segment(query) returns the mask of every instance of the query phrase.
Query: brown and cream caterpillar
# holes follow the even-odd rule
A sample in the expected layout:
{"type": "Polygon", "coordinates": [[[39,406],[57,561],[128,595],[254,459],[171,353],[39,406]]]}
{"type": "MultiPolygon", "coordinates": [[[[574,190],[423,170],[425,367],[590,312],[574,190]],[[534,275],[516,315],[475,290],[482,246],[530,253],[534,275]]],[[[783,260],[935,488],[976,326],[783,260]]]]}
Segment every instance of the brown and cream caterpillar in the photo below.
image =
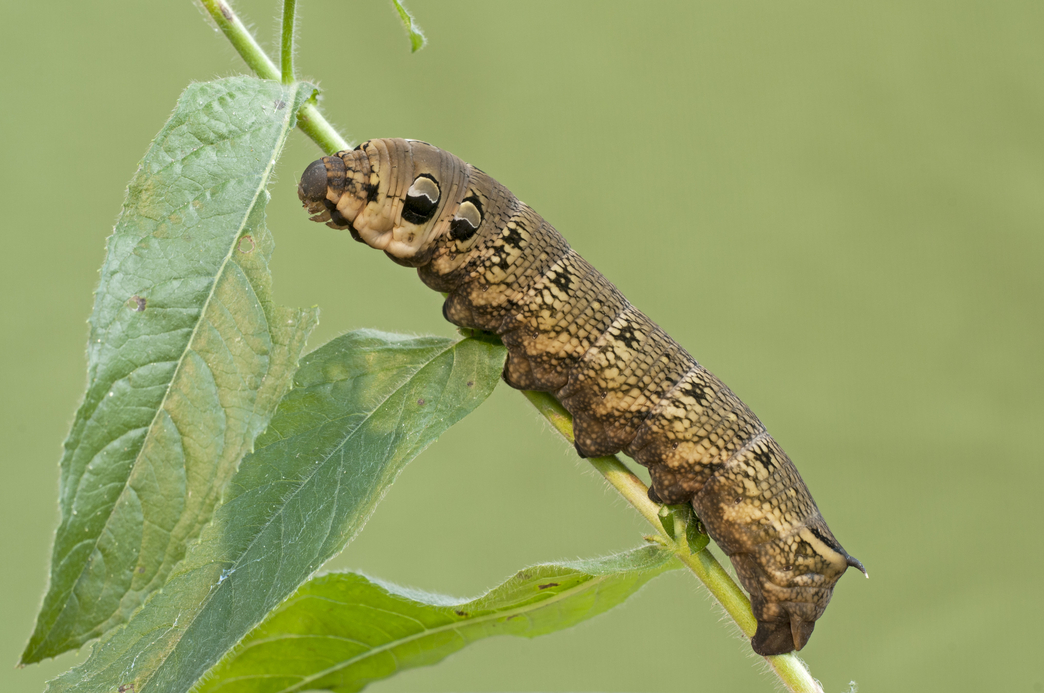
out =
{"type": "Polygon", "coordinates": [[[381,138],[311,163],[301,178],[298,195],[316,221],[351,232],[353,238],[385,252],[395,263],[416,268],[423,283],[449,295],[443,306],[444,317],[455,325],[497,333],[510,352],[502,377],[513,388],[551,392],[574,417],[575,448],[583,458],[624,452],[650,470],[652,500],[670,504],[691,503],[711,537],[731,559],[759,624],[751,646],[762,656],[802,649],[829,602],[835,583],[849,566],[864,569],[834,538],[795,466],[751,410],[571,248],[550,224],[490,176],[447,152],[420,141],[381,138]]]}

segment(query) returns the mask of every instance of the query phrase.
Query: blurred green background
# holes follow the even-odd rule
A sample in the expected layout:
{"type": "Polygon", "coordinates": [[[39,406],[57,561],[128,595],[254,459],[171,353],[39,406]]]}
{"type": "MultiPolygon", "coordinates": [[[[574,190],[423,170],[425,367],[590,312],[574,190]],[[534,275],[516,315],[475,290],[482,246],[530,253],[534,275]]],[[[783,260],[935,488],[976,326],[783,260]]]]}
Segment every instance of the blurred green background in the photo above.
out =
{"type": "MultiPolygon", "coordinates": [[[[483,168],[539,211],[647,313],[746,400],[797,463],[836,535],[873,576],[846,575],[803,655],[828,692],[865,691],[1041,691],[1044,602],[1042,427],[1044,398],[1044,6],[1039,2],[879,2],[866,7],[805,2],[411,2],[431,45],[413,56],[389,2],[302,0],[299,67],[325,88],[324,109],[351,139],[402,135],[432,142],[483,168]]],[[[56,506],[59,450],[84,385],[86,322],[108,234],[135,166],[187,83],[246,71],[238,57],[192,3],[7,2],[0,17],[2,288],[1,438],[6,444],[1,488],[0,691],[36,691],[77,656],[13,671],[45,587],[56,506]]],[[[645,526],[538,418],[521,396],[501,386],[488,403],[407,468],[361,536],[335,563],[427,590],[472,596],[529,563],[618,551],[640,543],[645,526]]],[[[536,640],[495,639],[373,687],[372,691],[772,691],[775,684],[689,576],[679,571],[654,582],[627,605],[578,628],[536,640]]],[[[452,334],[435,295],[410,273],[341,234],[308,222],[295,197],[296,177],[319,151],[297,132],[279,167],[269,218],[278,243],[274,263],[276,297],[282,304],[323,308],[313,347],[350,328],[367,326],[402,332],[452,334]]],[[[253,0],[236,5],[271,46],[278,10],[274,0],[253,0]]]]}

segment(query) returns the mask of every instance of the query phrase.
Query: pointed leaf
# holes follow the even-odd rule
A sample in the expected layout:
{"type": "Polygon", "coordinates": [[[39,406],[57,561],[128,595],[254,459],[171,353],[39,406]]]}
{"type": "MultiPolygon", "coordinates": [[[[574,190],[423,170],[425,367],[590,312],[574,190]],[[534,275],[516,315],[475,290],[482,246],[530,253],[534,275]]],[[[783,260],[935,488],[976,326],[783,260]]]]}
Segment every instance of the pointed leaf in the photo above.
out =
{"type": "Polygon", "coordinates": [[[416,23],[412,15],[403,5],[399,0],[392,0],[397,12],[410,40],[411,46],[411,52],[416,52],[426,45],[426,39],[420,27],[416,23]]]}
{"type": "Polygon", "coordinates": [[[383,494],[406,463],[486,398],[498,381],[505,357],[505,349],[476,340],[453,341],[441,338],[414,338],[359,330],[345,335],[306,356],[267,431],[258,438],[256,451],[244,459],[212,521],[160,592],[154,593],[129,624],[102,640],[86,663],[53,681],[49,690],[88,692],[114,690],[185,692],[233,646],[359,531],[383,494]]]}
{"type": "Polygon", "coordinates": [[[687,543],[690,551],[690,555],[696,554],[706,548],[710,541],[710,537],[705,531],[699,519],[689,507],[688,521],[685,526],[687,543]]]}
{"type": "Polygon", "coordinates": [[[366,685],[411,668],[432,665],[477,640],[497,635],[534,637],[564,629],[618,605],[656,575],[679,566],[670,552],[650,545],[608,558],[532,566],[476,600],[457,600],[392,585],[354,573],[333,573],[312,579],[280,606],[211,672],[197,693],[288,693],[292,691],[325,690],[349,693],[363,689],[366,685]]]}
{"type": "Polygon", "coordinates": [[[87,391],[67,439],[61,465],[60,505],[62,517],[53,548],[50,586],[22,662],[35,662],[79,646],[126,619],[150,592],[162,585],[190,541],[207,521],[235,466],[267,424],[286,387],[317,313],[272,306],[268,262],[274,244],[264,224],[266,189],[276,159],[301,104],[315,91],[310,85],[285,86],[250,78],[234,78],[189,86],[138,168],[108,246],[90,324],[87,391]]]}

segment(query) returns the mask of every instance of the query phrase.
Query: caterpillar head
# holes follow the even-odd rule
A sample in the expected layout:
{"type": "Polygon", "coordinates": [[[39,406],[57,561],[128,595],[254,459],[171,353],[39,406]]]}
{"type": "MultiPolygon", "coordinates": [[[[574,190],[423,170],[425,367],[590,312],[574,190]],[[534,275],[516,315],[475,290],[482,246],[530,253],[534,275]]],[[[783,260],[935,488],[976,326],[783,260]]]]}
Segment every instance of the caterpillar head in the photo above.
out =
{"type": "Polygon", "coordinates": [[[355,149],[319,159],[307,167],[298,186],[299,198],[312,215],[312,221],[325,222],[332,228],[350,230],[354,238],[384,252],[399,264],[418,267],[429,263],[438,238],[448,236],[456,240],[473,237],[482,220],[481,205],[471,199],[464,199],[468,183],[468,167],[457,158],[424,142],[398,139],[369,140],[355,149]]]}

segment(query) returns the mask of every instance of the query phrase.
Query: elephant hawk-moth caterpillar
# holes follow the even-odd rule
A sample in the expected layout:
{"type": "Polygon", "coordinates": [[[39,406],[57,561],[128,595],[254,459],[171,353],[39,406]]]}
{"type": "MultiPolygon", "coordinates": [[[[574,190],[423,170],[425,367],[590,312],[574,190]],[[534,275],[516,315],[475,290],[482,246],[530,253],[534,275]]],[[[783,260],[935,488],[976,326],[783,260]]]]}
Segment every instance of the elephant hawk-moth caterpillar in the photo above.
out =
{"type": "Polygon", "coordinates": [[[303,174],[297,192],[315,221],[349,231],[354,239],[384,252],[396,263],[416,268],[424,284],[447,294],[442,313],[453,324],[497,333],[509,351],[503,378],[513,388],[551,392],[574,417],[575,449],[584,458],[624,452],[650,470],[652,500],[671,504],[690,503],[713,539],[730,558],[750,600],[758,624],[751,646],[760,655],[780,654],[803,648],[828,603],[836,582],[849,566],[864,568],[842,548],[826,524],[796,468],[756,416],[723,383],[705,369],[578,254],[550,224],[491,177],[449,153],[417,140],[379,139],[313,162],[303,174]]]}

